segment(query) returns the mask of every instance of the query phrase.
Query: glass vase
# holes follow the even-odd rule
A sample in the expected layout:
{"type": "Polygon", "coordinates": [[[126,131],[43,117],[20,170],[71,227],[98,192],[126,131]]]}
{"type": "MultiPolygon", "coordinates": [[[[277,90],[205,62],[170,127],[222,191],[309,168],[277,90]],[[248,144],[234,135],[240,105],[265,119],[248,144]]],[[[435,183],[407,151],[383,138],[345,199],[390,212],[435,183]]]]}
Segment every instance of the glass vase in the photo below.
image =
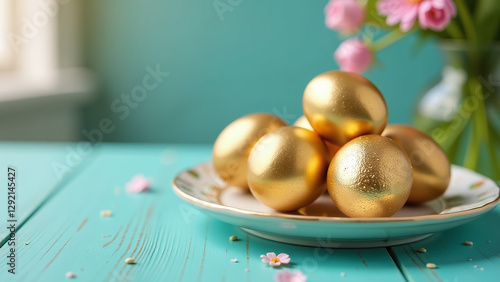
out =
{"type": "Polygon", "coordinates": [[[468,44],[456,42],[442,42],[438,45],[442,51],[445,63],[441,77],[423,93],[416,105],[414,122],[416,127],[431,135],[443,148],[451,162],[479,172],[498,181],[500,180],[500,61],[500,42],[489,46],[473,46],[468,44]]]}

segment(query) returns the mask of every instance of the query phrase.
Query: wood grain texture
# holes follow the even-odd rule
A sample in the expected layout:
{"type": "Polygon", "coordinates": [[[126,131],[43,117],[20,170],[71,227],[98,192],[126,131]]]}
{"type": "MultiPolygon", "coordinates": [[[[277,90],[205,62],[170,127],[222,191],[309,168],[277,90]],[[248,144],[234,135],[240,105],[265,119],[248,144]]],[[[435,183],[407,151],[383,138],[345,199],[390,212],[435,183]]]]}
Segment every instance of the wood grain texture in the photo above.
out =
{"type": "MultiPolygon", "coordinates": [[[[17,234],[18,242],[30,241],[30,245],[22,245],[18,251],[18,268],[14,280],[7,272],[7,265],[0,263],[0,281],[63,281],[66,271],[75,271],[78,281],[272,281],[279,269],[275,269],[261,262],[259,256],[268,252],[287,252],[293,261],[287,268],[291,270],[300,270],[308,276],[310,281],[329,281],[338,279],[344,281],[368,280],[373,281],[401,281],[405,280],[385,248],[353,250],[335,250],[288,245],[266,240],[249,235],[238,228],[209,218],[182,202],[171,190],[171,180],[181,170],[210,159],[210,146],[122,145],[105,145],[96,151],[92,165],[84,167],[55,195],[35,213],[17,234]],[[139,194],[116,193],[116,187],[122,187],[134,175],[140,173],[155,180],[151,192],[139,194]],[[100,217],[100,211],[106,209],[114,212],[111,217],[100,217]],[[124,264],[124,258],[135,257],[136,264],[124,264]],[[241,240],[229,241],[230,235],[237,235],[241,240]],[[236,263],[229,261],[234,258],[239,259],[236,263]],[[347,275],[343,278],[339,275],[343,272],[347,275]]],[[[0,250],[0,257],[6,257],[7,249],[5,245],[0,250]]]]}
{"type": "Polygon", "coordinates": [[[390,250],[394,255],[398,264],[409,281],[500,281],[500,205],[475,221],[453,229],[436,234],[429,238],[415,243],[391,248],[390,250]],[[426,264],[430,262],[437,265],[437,269],[427,269],[426,264]],[[473,246],[464,245],[464,241],[473,241],[473,246]],[[420,254],[417,250],[422,247],[428,251],[420,254]]]}
{"type": "MultiPolygon", "coordinates": [[[[69,154],[67,148],[68,144],[16,143],[0,143],[0,181],[2,185],[6,185],[7,177],[7,167],[12,166],[16,168],[17,172],[17,189],[16,207],[17,227],[21,226],[34,211],[59,188],[58,185],[64,181],[71,178],[75,170],[91,158],[81,158],[79,162],[72,163],[72,167],[68,166],[68,171],[59,178],[52,166],[55,163],[66,164],[66,158],[69,154]]],[[[0,193],[0,206],[2,209],[0,213],[0,220],[5,223],[8,215],[6,211],[7,193],[7,189],[2,189],[2,193],[0,193]]],[[[4,242],[8,233],[7,228],[0,228],[0,242],[4,242]]]]}

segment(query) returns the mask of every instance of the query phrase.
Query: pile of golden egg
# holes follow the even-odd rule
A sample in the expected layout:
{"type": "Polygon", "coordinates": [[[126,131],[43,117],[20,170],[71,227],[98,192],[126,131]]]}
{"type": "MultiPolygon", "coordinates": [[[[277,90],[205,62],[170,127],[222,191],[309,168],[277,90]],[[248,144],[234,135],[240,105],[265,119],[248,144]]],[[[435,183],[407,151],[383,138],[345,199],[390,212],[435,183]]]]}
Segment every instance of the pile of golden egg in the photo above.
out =
{"type": "Polygon", "coordinates": [[[303,97],[304,116],[300,117],[293,126],[289,126],[277,116],[261,113],[244,116],[231,123],[220,133],[213,147],[213,164],[218,175],[230,185],[250,190],[256,199],[265,205],[279,211],[293,211],[311,204],[327,189],[337,208],[349,217],[389,217],[399,211],[405,203],[418,204],[437,198],[444,193],[450,181],[450,165],[442,149],[427,135],[407,125],[387,125],[388,113],[384,98],[375,85],[360,75],[338,71],[328,71],[317,76],[306,86],[303,97]]]}

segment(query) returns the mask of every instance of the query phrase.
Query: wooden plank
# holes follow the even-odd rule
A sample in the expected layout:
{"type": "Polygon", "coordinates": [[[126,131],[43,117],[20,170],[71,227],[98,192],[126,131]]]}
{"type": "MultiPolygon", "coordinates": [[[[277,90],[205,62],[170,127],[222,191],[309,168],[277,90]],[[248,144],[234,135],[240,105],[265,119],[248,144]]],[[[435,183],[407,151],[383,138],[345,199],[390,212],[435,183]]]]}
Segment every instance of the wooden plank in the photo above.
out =
{"type": "MultiPolygon", "coordinates": [[[[181,170],[210,159],[210,146],[118,145],[104,145],[97,155],[93,164],[82,171],[33,216],[17,234],[18,243],[30,241],[30,245],[22,245],[18,252],[18,272],[15,277],[20,281],[57,281],[63,279],[66,271],[74,271],[79,279],[88,281],[271,281],[278,271],[261,262],[259,256],[270,251],[288,253],[292,259],[291,270],[301,270],[309,277],[309,281],[322,281],[340,279],[341,271],[347,275],[342,279],[350,280],[369,279],[373,281],[405,281],[385,248],[358,250],[332,250],[288,245],[269,241],[248,235],[238,228],[209,218],[193,209],[176,197],[171,188],[171,180],[181,170]],[[115,193],[115,187],[122,186],[134,175],[140,173],[154,178],[155,182],[150,192],[141,194],[115,193]],[[111,209],[114,215],[108,217],[100,217],[100,210],[111,209]],[[123,260],[128,257],[135,257],[137,264],[126,265],[123,260]],[[233,242],[227,239],[232,235],[237,235],[242,240],[233,242]],[[237,263],[230,262],[232,258],[238,259],[237,263]]],[[[7,265],[2,263],[0,267],[0,280],[6,277],[7,265]]],[[[5,246],[0,249],[0,257],[6,257],[7,250],[5,246]]]]}
{"type": "MultiPolygon", "coordinates": [[[[12,166],[17,170],[16,181],[17,181],[15,205],[16,209],[15,214],[17,221],[16,226],[21,226],[25,221],[55,190],[60,181],[71,177],[71,170],[75,171],[78,167],[84,163],[84,158],[80,158],[79,162],[70,154],[72,146],[65,144],[19,143],[0,143],[0,181],[3,185],[7,185],[7,167],[12,166]],[[67,166],[68,170],[63,170],[55,171],[52,166],[54,163],[65,165],[67,156],[73,162],[67,166]],[[60,172],[60,179],[56,172],[60,172]]],[[[0,197],[0,207],[2,207],[0,214],[0,221],[7,222],[8,217],[6,204],[7,202],[7,190],[3,188],[0,197]]],[[[0,228],[0,242],[4,243],[9,232],[6,228],[0,228]]]]}
{"type": "Polygon", "coordinates": [[[500,224],[500,206],[471,223],[443,232],[436,234],[429,238],[419,242],[391,248],[401,269],[409,281],[500,281],[500,224]],[[430,262],[437,265],[437,269],[427,269],[426,264],[430,262]],[[416,250],[421,247],[427,249],[426,253],[420,253],[416,250]],[[464,245],[465,240],[473,242],[472,246],[464,245]]]}

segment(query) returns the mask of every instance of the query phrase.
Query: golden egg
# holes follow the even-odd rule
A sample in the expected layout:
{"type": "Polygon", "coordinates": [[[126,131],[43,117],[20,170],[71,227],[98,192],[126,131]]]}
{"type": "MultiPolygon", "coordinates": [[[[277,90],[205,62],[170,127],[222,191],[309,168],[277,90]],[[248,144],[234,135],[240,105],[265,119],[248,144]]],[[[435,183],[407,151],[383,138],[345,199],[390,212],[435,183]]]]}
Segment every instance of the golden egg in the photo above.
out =
{"type": "Polygon", "coordinates": [[[218,175],[230,185],[246,189],[248,188],[247,179],[247,165],[248,157],[252,148],[259,139],[266,134],[280,127],[286,126],[286,122],[274,115],[263,113],[257,113],[244,116],[232,122],[220,133],[215,142],[212,150],[214,168],[218,175]]]}
{"type": "Polygon", "coordinates": [[[379,135],[366,135],[354,139],[343,146],[337,153],[330,165],[327,177],[327,186],[330,195],[338,209],[348,216],[358,218],[389,217],[393,215],[403,207],[410,193],[412,180],[412,169],[409,158],[400,146],[390,139],[379,135]]]}
{"type": "MultiPolygon", "coordinates": [[[[295,126],[304,128],[309,130],[314,131],[314,130],[307,119],[303,114],[302,116],[297,119],[294,123],[293,125],[295,126]]],[[[335,145],[327,141],[323,140],[327,147],[330,154],[330,157],[333,158],[333,157],[340,148],[340,146],[335,145]]]]}
{"type": "Polygon", "coordinates": [[[293,125],[299,127],[304,128],[309,130],[314,131],[312,127],[307,119],[304,115],[302,115],[295,121],[293,125]]]}
{"type": "Polygon", "coordinates": [[[314,130],[326,140],[336,145],[341,146],[351,140],[361,135],[376,134],[380,134],[384,129],[387,123],[388,115],[386,103],[382,95],[375,85],[365,78],[357,74],[339,71],[328,71],[317,76],[311,80],[305,89],[303,97],[303,105],[304,113],[314,130]]]}
{"type": "Polygon", "coordinates": [[[253,148],[248,159],[248,183],[251,191],[255,198],[265,205],[279,211],[288,211],[295,210],[310,204],[324,191],[329,155],[324,144],[317,134],[309,130],[293,126],[280,128],[262,137],[253,148]]]}
{"type": "Polygon", "coordinates": [[[413,167],[413,182],[411,191],[408,199],[408,203],[421,203],[438,198],[446,191],[450,181],[451,171],[450,164],[442,148],[430,137],[424,133],[410,126],[394,124],[387,126],[382,135],[390,138],[400,145],[407,154],[413,167]]]}

